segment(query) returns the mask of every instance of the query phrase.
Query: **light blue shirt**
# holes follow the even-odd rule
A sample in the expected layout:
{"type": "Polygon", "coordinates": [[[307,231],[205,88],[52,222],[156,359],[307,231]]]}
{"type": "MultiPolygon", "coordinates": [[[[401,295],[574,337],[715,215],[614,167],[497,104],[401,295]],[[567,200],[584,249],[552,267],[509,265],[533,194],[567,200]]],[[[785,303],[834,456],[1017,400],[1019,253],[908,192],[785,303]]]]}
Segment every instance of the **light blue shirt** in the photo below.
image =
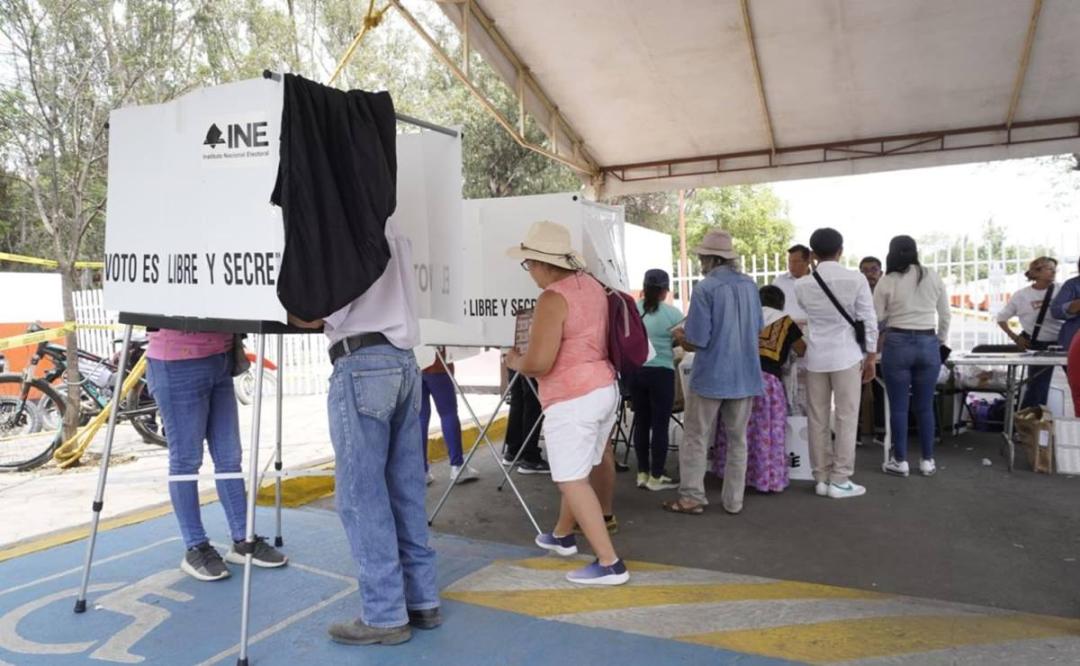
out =
{"type": "Polygon", "coordinates": [[[654,348],[656,353],[655,357],[645,363],[643,367],[659,367],[674,370],[673,339],[670,329],[678,324],[683,318],[682,312],[667,303],[660,303],[656,311],[648,314],[644,313],[644,301],[638,301],[637,305],[647,332],[648,337],[654,348]]]}
{"type": "Polygon", "coordinates": [[[685,326],[686,338],[697,350],[691,373],[690,388],[699,395],[714,399],[736,399],[762,395],[764,391],[758,352],[758,338],[763,325],[762,310],[757,288],[752,279],[725,265],[712,270],[694,289],[685,326]]]}

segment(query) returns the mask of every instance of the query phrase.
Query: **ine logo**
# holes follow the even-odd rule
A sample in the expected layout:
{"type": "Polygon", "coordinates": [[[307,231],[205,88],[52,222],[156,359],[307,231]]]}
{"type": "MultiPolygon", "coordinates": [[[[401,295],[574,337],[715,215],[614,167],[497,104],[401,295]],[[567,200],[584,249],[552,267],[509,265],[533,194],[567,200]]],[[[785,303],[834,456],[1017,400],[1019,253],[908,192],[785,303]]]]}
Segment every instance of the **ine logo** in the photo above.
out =
{"type": "Polygon", "coordinates": [[[228,163],[246,163],[248,159],[270,157],[269,122],[263,121],[251,121],[211,123],[201,143],[203,159],[219,164],[228,163]]]}

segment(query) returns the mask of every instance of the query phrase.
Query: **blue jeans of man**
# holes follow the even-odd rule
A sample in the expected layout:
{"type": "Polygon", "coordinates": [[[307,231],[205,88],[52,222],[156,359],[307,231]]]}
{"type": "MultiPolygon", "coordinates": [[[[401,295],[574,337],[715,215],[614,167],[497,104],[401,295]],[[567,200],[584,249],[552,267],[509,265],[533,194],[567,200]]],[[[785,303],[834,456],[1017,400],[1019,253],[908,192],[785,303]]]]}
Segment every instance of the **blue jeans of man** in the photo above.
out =
{"type": "Polygon", "coordinates": [[[907,460],[909,412],[909,407],[913,407],[919,430],[922,458],[926,460],[932,459],[934,454],[935,422],[933,403],[935,388],[941,365],[940,347],[936,335],[893,329],[889,329],[885,335],[881,364],[890,406],[890,419],[893,455],[897,461],[907,460]]]}
{"type": "Polygon", "coordinates": [[[430,403],[433,398],[440,418],[443,436],[449,455],[450,465],[455,466],[464,465],[461,426],[458,414],[456,395],[452,379],[447,373],[423,373],[422,378],[422,389],[420,413],[420,433],[424,454],[424,466],[428,469],[428,430],[431,413],[430,403]]]}
{"type": "MultiPolygon", "coordinates": [[[[207,442],[216,473],[240,473],[242,452],[239,429],[237,404],[231,372],[233,365],[230,355],[224,353],[198,359],[165,361],[148,358],[148,380],[150,391],[156,402],[168,442],[169,470],[170,475],[198,474],[203,460],[203,441],[207,442]]],[[[209,541],[201,520],[198,485],[197,481],[169,482],[170,498],[186,548],[190,548],[209,541]]],[[[232,539],[238,541],[245,538],[246,524],[245,485],[242,479],[216,480],[216,488],[228,522],[232,539]]]]}
{"type": "Polygon", "coordinates": [[[331,379],[328,401],[330,433],[336,457],[336,504],[358,571],[362,602],[360,620],[369,626],[383,628],[402,626],[408,622],[407,610],[421,610],[439,607],[434,550],[428,544],[429,535],[424,503],[426,490],[423,456],[417,444],[420,437],[419,408],[421,390],[420,373],[413,353],[386,344],[358,349],[336,361],[331,379]]]}

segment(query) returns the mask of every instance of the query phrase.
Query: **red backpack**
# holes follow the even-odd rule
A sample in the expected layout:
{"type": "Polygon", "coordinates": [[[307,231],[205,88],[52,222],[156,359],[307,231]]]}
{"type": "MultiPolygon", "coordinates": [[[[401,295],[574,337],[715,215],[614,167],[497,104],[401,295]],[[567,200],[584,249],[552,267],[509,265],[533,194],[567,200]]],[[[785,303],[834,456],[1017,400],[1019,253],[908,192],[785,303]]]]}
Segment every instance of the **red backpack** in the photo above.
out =
{"type": "Polygon", "coordinates": [[[597,280],[604,289],[608,303],[608,357],[616,372],[622,375],[636,370],[642,366],[648,358],[649,346],[647,332],[633,297],[628,294],[612,288],[597,280]]]}

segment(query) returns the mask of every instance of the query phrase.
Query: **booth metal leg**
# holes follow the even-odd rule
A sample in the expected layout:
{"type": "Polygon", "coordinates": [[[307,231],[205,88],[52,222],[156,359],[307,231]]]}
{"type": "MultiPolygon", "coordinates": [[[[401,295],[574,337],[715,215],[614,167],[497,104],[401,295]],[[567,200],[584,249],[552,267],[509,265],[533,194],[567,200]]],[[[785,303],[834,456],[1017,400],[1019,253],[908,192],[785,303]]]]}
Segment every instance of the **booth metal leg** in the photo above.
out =
{"type": "Polygon", "coordinates": [[[1004,429],[1003,433],[1007,449],[1006,454],[1008,462],[1008,469],[1011,473],[1014,467],[1015,449],[1015,444],[1013,438],[1013,432],[1017,386],[1016,381],[1016,366],[1011,364],[1007,366],[1007,396],[1004,429]]]}
{"type": "Polygon", "coordinates": [[[540,427],[544,419],[543,413],[534,423],[528,433],[525,437],[523,442],[510,465],[505,466],[507,474],[497,487],[497,491],[502,491],[507,481],[510,477],[509,474],[519,466],[520,459],[523,454],[526,447],[525,442],[529,441],[540,427]]]}
{"type": "Polygon", "coordinates": [[[282,478],[280,474],[283,468],[282,461],[283,404],[283,370],[284,366],[283,341],[283,335],[279,333],[277,337],[276,354],[277,364],[276,381],[275,461],[274,467],[279,474],[275,481],[275,519],[276,527],[274,543],[276,547],[282,547],[284,543],[282,533],[282,478]]]}
{"type": "Polygon", "coordinates": [[[241,632],[239,656],[237,662],[238,666],[248,666],[247,654],[249,637],[252,570],[252,556],[255,543],[255,515],[259,473],[258,460],[263,389],[266,336],[260,334],[258,344],[254,405],[252,420],[251,443],[249,455],[249,474],[247,490],[246,540],[236,548],[245,556],[241,614],[241,632]]]}
{"type": "Polygon", "coordinates": [[[885,435],[882,443],[883,447],[883,460],[882,471],[885,472],[885,466],[889,460],[891,452],[891,429],[890,408],[887,390],[885,390],[885,385],[883,379],[879,377],[875,377],[874,381],[882,386],[884,399],[885,429],[885,435]]]}
{"type": "MultiPolygon", "coordinates": [[[[487,423],[481,426],[480,421],[468,400],[464,398],[464,394],[454,375],[447,370],[450,378],[458,394],[463,397],[463,401],[470,414],[472,420],[480,430],[476,442],[465,458],[463,463],[466,467],[479,448],[482,442],[486,444],[505,480],[510,486],[531,523],[538,534],[543,533],[523,497],[511,478],[508,471],[502,464],[500,455],[486,434],[494,422],[502,405],[506,402],[514,383],[521,375],[517,374],[512,378],[487,423]]],[[[432,524],[446,502],[450,494],[457,484],[451,482],[431,514],[427,523],[432,524]]],[[[437,355],[444,368],[449,368],[441,352],[437,350],[437,355]]]]}
{"type": "Polygon", "coordinates": [[[92,505],[92,513],[90,533],[88,538],[81,583],[73,612],[82,613],[86,610],[86,599],[103,502],[109,463],[124,380],[127,368],[133,325],[125,325],[122,346],[107,426],[105,445],[100,466],[95,498],[92,505]]]}

